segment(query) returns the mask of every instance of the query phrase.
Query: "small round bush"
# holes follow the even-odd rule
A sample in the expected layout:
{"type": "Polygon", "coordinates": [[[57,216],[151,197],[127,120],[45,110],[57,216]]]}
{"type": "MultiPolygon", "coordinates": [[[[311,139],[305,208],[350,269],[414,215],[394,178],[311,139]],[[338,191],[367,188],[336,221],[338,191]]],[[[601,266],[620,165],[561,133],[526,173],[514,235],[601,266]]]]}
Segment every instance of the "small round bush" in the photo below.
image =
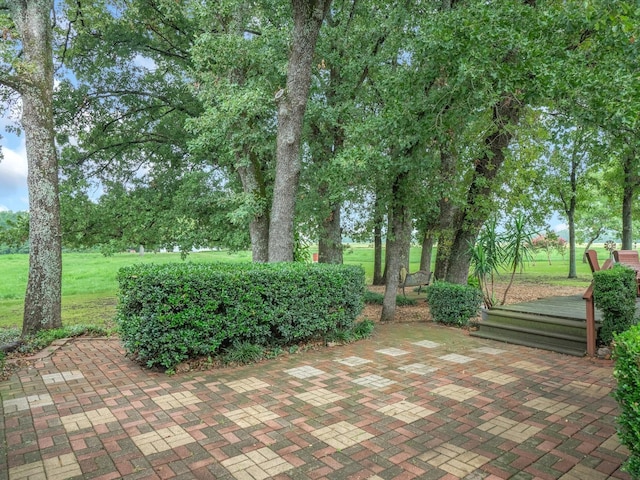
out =
{"type": "Polygon", "coordinates": [[[466,326],[470,319],[477,316],[482,300],[482,294],[479,289],[470,286],[438,281],[427,287],[426,292],[427,300],[433,320],[438,323],[457,326],[466,326]]]}

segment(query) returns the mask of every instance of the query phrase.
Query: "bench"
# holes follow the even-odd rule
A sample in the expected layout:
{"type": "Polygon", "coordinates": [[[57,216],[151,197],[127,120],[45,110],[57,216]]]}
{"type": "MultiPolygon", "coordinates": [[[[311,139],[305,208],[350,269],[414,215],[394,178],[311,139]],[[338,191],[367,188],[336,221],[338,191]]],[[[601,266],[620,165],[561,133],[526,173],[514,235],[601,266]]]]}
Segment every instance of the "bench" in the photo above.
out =
{"type": "Polygon", "coordinates": [[[400,285],[402,289],[403,294],[406,298],[405,287],[419,286],[418,293],[420,293],[422,285],[429,285],[432,273],[433,272],[421,270],[413,273],[407,273],[406,267],[402,267],[400,271],[400,285]]]}

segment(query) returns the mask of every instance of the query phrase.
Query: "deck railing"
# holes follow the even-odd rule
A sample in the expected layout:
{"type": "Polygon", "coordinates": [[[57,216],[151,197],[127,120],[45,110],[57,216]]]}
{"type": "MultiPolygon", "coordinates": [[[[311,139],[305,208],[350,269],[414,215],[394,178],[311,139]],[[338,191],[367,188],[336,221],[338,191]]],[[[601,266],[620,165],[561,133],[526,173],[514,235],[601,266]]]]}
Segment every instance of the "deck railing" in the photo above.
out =
{"type": "Polygon", "coordinates": [[[593,282],[588,288],[582,298],[586,301],[586,333],[587,355],[592,357],[596,355],[596,336],[595,313],[595,308],[593,296],[593,282]]]}
{"type": "MultiPolygon", "coordinates": [[[[592,357],[596,355],[596,347],[597,335],[595,319],[595,305],[593,295],[593,280],[583,296],[583,298],[586,302],[586,317],[587,355],[592,357]]],[[[611,268],[613,264],[612,259],[607,259],[600,269],[603,270],[611,268]]]]}

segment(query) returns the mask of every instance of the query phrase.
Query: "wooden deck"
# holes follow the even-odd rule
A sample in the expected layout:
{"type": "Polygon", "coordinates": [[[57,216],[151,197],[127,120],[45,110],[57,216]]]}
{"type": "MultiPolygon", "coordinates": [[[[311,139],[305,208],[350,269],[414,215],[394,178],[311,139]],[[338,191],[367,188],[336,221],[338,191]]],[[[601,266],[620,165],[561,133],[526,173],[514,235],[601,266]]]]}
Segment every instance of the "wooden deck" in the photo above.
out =
{"type": "MultiPolygon", "coordinates": [[[[482,317],[477,330],[469,333],[474,336],[550,350],[572,355],[582,356],[589,352],[587,330],[587,307],[586,302],[582,295],[549,297],[517,304],[498,306],[482,311],[482,317]]],[[[602,319],[602,313],[596,309],[595,314],[596,330],[602,319]]],[[[636,300],[636,310],[640,315],[640,300],[636,300]]],[[[592,348],[595,355],[595,335],[592,348]]]]}
{"type": "MultiPolygon", "coordinates": [[[[470,335],[501,341],[529,346],[582,357],[588,351],[587,324],[587,313],[586,302],[581,294],[571,296],[555,296],[517,304],[498,306],[482,311],[482,316],[477,329],[470,335]]],[[[595,310],[596,329],[602,317],[601,312],[595,310]]]]}
{"type": "MultiPolygon", "coordinates": [[[[522,303],[495,307],[491,310],[498,310],[548,316],[562,319],[586,321],[586,310],[585,301],[582,295],[574,295],[572,296],[561,296],[549,297],[522,303]]],[[[596,322],[601,322],[602,314],[596,308],[596,322]]]]}

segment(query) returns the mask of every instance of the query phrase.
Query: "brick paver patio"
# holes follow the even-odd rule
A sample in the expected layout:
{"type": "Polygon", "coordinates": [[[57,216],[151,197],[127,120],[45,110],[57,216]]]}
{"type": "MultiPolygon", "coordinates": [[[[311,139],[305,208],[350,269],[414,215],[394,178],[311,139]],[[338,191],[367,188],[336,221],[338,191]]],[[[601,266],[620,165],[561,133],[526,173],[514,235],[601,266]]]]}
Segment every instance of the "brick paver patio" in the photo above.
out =
{"type": "Polygon", "coordinates": [[[619,443],[615,432],[616,403],[609,394],[614,386],[611,362],[573,357],[470,337],[463,332],[428,323],[379,325],[373,338],[362,342],[301,353],[246,367],[189,372],[172,376],[146,370],[125,358],[118,339],[72,339],[0,385],[0,480],[50,479],[373,479],[581,479],[630,478],[620,468],[628,453],[619,443]]]}

